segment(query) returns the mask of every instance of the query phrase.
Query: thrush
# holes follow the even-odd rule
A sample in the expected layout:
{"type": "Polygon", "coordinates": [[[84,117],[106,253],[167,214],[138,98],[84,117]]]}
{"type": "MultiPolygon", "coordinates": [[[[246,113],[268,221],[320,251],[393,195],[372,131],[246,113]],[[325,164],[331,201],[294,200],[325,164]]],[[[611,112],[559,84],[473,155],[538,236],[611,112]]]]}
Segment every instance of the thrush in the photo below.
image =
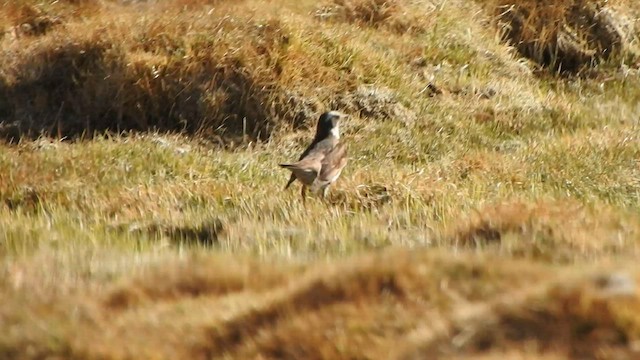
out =
{"type": "Polygon", "coordinates": [[[340,136],[339,128],[340,120],[346,118],[346,115],[336,111],[330,111],[322,114],[319,118],[314,139],[304,152],[300,156],[298,161],[294,163],[284,164],[278,165],[289,170],[292,172],[289,180],[284,189],[288,189],[292,183],[297,180],[302,183],[301,195],[304,201],[307,190],[310,189],[313,194],[322,191],[323,197],[326,197],[330,185],[337,180],[347,163],[347,155],[346,146],[339,142],[340,136]]]}

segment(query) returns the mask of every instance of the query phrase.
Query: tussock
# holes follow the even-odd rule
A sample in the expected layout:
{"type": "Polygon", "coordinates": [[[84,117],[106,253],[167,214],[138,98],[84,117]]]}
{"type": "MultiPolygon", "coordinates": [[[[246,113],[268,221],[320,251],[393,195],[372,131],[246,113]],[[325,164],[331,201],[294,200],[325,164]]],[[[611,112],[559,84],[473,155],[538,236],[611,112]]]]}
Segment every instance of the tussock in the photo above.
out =
{"type": "Polygon", "coordinates": [[[564,1],[525,1],[516,3],[509,1],[491,1],[486,4],[491,6],[498,19],[506,25],[505,38],[517,48],[521,54],[543,65],[562,72],[574,73],[597,64],[611,57],[623,58],[637,55],[633,47],[633,22],[618,12],[618,8],[606,1],[562,0],[564,1]]]}
{"type": "MultiPolygon", "coordinates": [[[[305,126],[321,110],[338,107],[366,117],[396,118],[408,123],[416,118],[416,109],[408,108],[407,89],[399,99],[382,79],[396,83],[410,80],[387,77],[393,65],[386,56],[370,56],[376,52],[347,41],[351,33],[334,34],[322,24],[317,28],[300,25],[314,20],[307,15],[280,17],[275,14],[256,15],[248,2],[188,1],[175,0],[153,9],[143,4],[129,6],[93,1],[67,2],[46,6],[25,2],[3,8],[2,16],[11,20],[17,36],[4,36],[0,65],[0,136],[15,140],[22,136],[33,137],[43,134],[74,137],[107,131],[118,132],[133,130],[170,130],[218,137],[229,143],[245,138],[265,140],[279,130],[305,126]],[[186,8],[190,15],[180,14],[186,8]]],[[[615,11],[599,4],[567,1],[537,6],[529,1],[516,6],[503,2],[492,2],[485,4],[504,21],[511,23],[507,36],[523,55],[555,68],[574,72],[601,59],[629,52],[630,27],[612,23],[615,11]],[[587,45],[579,48],[567,38],[566,22],[587,45]]],[[[481,63],[486,61],[473,44],[454,33],[434,28],[434,17],[443,9],[402,1],[340,0],[319,12],[321,18],[340,18],[348,23],[422,36],[429,31],[439,44],[436,53],[450,48],[453,62],[468,63],[466,56],[476,56],[481,63]]],[[[443,53],[421,57],[423,63],[429,59],[443,66],[443,53]]],[[[481,91],[480,98],[490,98],[496,93],[481,91]]],[[[490,53],[497,60],[511,61],[490,53]]]]}
{"type": "Polygon", "coordinates": [[[541,288],[530,290],[514,296],[506,296],[487,306],[463,309],[447,329],[427,340],[428,332],[414,334],[415,348],[407,350],[398,359],[418,359],[428,355],[435,359],[457,357],[467,357],[489,354],[496,356],[503,354],[528,354],[540,356],[559,356],[570,359],[582,359],[590,357],[597,353],[606,358],[634,358],[638,353],[632,344],[638,337],[637,329],[639,318],[629,315],[640,306],[636,285],[638,278],[627,274],[609,273],[600,275],[594,279],[578,279],[570,277],[541,288]],[[622,290],[611,290],[615,288],[621,289],[617,284],[623,282],[627,284],[622,290]],[[420,343],[419,337],[423,337],[424,342],[420,343]]]}
{"type": "MultiPolygon", "coordinates": [[[[13,137],[17,134],[29,136],[44,134],[63,136],[91,135],[95,132],[156,129],[223,135],[230,140],[237,137],[268,138],[273,130],[288,123],[299,124],[309,116],[305,101],[297,101],[295,94],[308,83],[318,82],[317,78],[304,78],[302,74],[282,75],[290,58],[310,69],[316,69],[319,61],[314,54],[291,49],[294,36],[283,21],[268,17],[258,18],[228,16],[221,10],[213,14],[200,10],[195,18],[175,13],[179,8],[175,7],[151,20],[126,14],[119,20],[96,20],[89,29],[82,23],[67,24],[65,29],[49,32],[38,41],[24,47],[19,40],[8,41],[3,48],[4,56],[0,66],[2,99],[13,99],[1,103],[5,137],[13,137]]],[[[332,78],[325,78],[325,82],[330,85],[332,78]]]]}
{"type": "Polygon", "coordinates": [[[412,32],[424,31],[425,16],[420,16],[413,11],[404,1],[392,0],[333,0],[332,3],[323,6],[316,10],[315,17],[321,20],[325,20],[343,21],[376,28],[385,28],[399,33],[412,32]]]}
{"type": "Polygon", "coordinates": [[[542,202],[535,204],[516,202],[487,206],[474,212],[469,219],[463,220],[451,230],[447,243],[465,247],[479,248],[495,246],[515,256],[522,256],[543,259],[553,259],[561,262],[574,261],[577,253],[588,258],[600,256],[604,253],[618,253],[622,251],[630,254],[636,252],[640,243],[640,229],[634,225],[636,221],[632,217],[622,221],[616,216],[612,216],[608,209],[599,209],[597,216],[592,215],[594,211],[574,202],[542,202]]]}
{"type": "MultiPolygon", "coordinates": [[[[34,350],[42,355],[79,354],[88,359],[104,356],[127,357],[142,354],[160,359],[174,356],[205,357],[230,356],[244,358],[266,357],[295,358],[420,358],[428,353],[437,358],[466,354],[477,355],[518,350],[526,354],[532,349],[542,355],[569,354],[575,359],[597,350],[633,354],[632,346],[638,319],[633,310],[637,305],[636,278],[622,274],[600,272],[596,277],[588,278],[545,266],[493,257],[480,258],[462,255],[452,259],[449,254],[420,251],[387,251],[328,266],[319,264],[305,270],[299,267],[214,258],[204,256],[156,269],[132,282],[123,283],[108,293],[105,303],[98,304],[88,297],[76,311],[93,315],[64,319],[64,307],[57,308],[46,320],[56,319],[60,328],[59,347],[45,348],[36,339],[44,334],[34,333],[34,350]],[[164,317],[171,330],[147,318],[164,317]],[[102,339],[99,346],[90,346],[90,339],[102,339]],[[174,331],[189,335],[185,338],[175,337],[174,331]],[[191,313],[185,314],[185,305],[191,313]]],[[[58,301],[77,301],[78,293],[71,298],[59,297],[58,301]]],[[[16,351],[4,346],[2,352],[16,351]]]]}
{"type": "Polygon", "coordinates": [[[178,262],[172,265],[154,269],[150,274],[117,286],[110,290],[101,303],[108,309],[120,310],[153,304],[161,301],[168,302],[182,300],[193,297],[218,296],[223,296],[246,291],[252,291],[261,292],[277,286],[286,284],[291,278],[287,272],[304,271],[304,267],[279,265],[267,266],[261,262],[246,258],[231,261],[223,257],[211,258],[194,256],[187,262],[178,262]]]}
{"type": "Polygon", "coordinates": [[[348,113],[363,117],[384,120],[392,120],[401,122],[410,123],[416,120],[416,114],[398,101],[398,97],[393,91],[388,88],[363,85],[358,87],[355,91],[340,96],[336,101],[335,107],[344,108],[348,113]]]}
{"type": "Polygon", "coordinates": [[[251,135],[268,134],[272,114],[266,108],[271,91],[256,82],[261,70],[256,74],[243,72],[240,59],[211,59],[207,43],[195,43],[189,65],[171,55],[186,45],[174,43],[162,33],[142,43],[146,54],[157,54],[141,56],[134,52],[126,55],[123,45],[102,37],[101,32],[70,38],[66,35],[54,34],[45,42],[37,43],[26,49],[18,49],[8,74],[9,80],[4,89],[4,96],[14,100],[5,104],[4,114],[9,114],[9,119],[20,119],[18,124],[20,132],[26,135],[50,134],[71,136],[108,130],[116,131],[157,129],[195,132],[223,127],[230,135],[251,135]]]}
{"type": "MultiPolygon", "coordinates": [[[[495,359],[581,359],[598,353],[607,358],[638,359],[639,318],[636,262],[640,245],[638,107],[640,72],[625,46],[606,57],[607,43],[577,36],[594,59],[584,64],[593,76],[561,76],[542,70],[506,43],[492,21],[503,1],[326,0],[330,11],[322,14],[314,0],[265,1],[261,0],[74,1],[0,1],[0,62],[0,133],[18,143],[0,143],[0,358],[157,359],[226,358],[251,359],[364,359],[424,358],[495,359]],[[287,178],[276,164],[298,156],[311,137],[319,114],[331,107],[353,115],[339,129],[351,153],[348,165],[329,197],[301,203],[297,191],[282,191],[287,178]]],[[[601,2],[517,2],[513,16],[529,23],[527,43],[544,58],[573,25],[575,4],[597,5],[601,2]],[[549,18],[567,20],[544,24],[538,16],[549,18]]],[[[617,13],[638,17],[637,3],[608,2],[617,13]]],[[[588,34],[594,21],[589,10],[575,28],[588,34]]]]}

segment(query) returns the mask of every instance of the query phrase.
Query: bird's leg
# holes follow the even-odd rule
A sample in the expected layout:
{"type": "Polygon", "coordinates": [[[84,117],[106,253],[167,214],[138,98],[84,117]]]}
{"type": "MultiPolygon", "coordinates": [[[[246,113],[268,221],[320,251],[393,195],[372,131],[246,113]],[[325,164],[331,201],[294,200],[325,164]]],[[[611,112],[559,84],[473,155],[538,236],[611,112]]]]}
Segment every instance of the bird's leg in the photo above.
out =
{"type": "Polygon", "coordinates": [[[306,203],[306,197],[307,187],[304,185],[303,184],[301,190],[302,202],[304,206],[306,203]]]}

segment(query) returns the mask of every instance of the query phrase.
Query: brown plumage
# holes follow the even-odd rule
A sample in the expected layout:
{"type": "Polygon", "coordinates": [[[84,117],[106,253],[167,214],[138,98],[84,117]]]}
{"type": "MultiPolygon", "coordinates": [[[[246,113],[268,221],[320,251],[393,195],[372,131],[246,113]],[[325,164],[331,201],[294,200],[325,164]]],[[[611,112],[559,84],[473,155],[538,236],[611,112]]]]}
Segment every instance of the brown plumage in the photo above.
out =
{"type": "Polygon", "coordinates": [[[319,119],[315,137],[313,141],[300,157],[298,162],[287,164],[280,164],[280,166],[293,172],[285,188],[286,190],[296,179],[302,183],[302,189],[301,193],[304,201],[305,195],[308,187],[314,193],[322,191],[323,196],[326,196],[330,185],[337,180],[347,163],[347,155],[346,146],[339,142],[339,120],[347,116],[334,111],[322,113],[319,119]]]}

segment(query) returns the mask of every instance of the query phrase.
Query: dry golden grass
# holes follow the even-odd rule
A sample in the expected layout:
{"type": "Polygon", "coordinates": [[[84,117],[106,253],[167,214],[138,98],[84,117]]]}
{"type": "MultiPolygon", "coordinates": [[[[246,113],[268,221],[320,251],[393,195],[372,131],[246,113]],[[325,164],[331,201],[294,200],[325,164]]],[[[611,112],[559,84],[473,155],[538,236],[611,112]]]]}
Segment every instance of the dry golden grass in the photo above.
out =
{"type": "MultiPolygon", "coordinates": [[[[215,358],[232,359],[454,359],[634,359],[640,357],[640,297],[636,262],[640,249],[640,142],[638,136],[640,74],[631,39],[618,54],[578,63],[576,76],[557,76],[572,59],[555,52],[560,37],[573,26],[590,51],[612,50],[574,22],[574,11],[602,4],[583,1],[520,2],[511,10],[528,25],[504,43],[504,1],[420,0],[263,1],[169,0],[159,4],[133,1],[20,1],[0,1],[0,132],[7,141],[0,144],[0,359],[135,359],[215,358]],[[282,192],[287,176],[276,164],[297,157],[310,138],[318,114],[331,107],[353,115],[341,131],[349,146],[350,162],[326,201],[311,199],[303,207],[297,191],[282,192]],[[548,61],[535,57],[551,50],[558,57],[548,61]]],[[[606,7],[633,20],[640,11],[636,3],[620,1],[606,7]]]]}
{"type": "Polygon", "coordinates": [[[542,259],[558,262],[575,261],[577,257],[597,261],[610,255],[619,258],[627,257],[632,258],[636,257],[640,239],[640,228],[636,225],[639,219],[631,214],[625,215],[608,208],[587,209],[580,203],[565,201],[561,202],[523,203],[504,203],[479,209],[467,220],[453,229],[447,245],[452,244],[456,246],[476,248],[497,247],[499,252],[505,252],[514,257],[542,259]]]}
{"type": "Polygon", "coordinates": [[[634,44],[637,40],[637,29],[633,18],[626,10],[632,5],[627,1],[592,1],[574,0],[528,1],[491,0],[484,3],[493,10],[497,17],[505,26],[505,36],[523,55],[532,59],[541,64],[555,68],[561,72],[575,73],[611,57],[621,58],[630,57],[637,61],[638,49],[634,44]]]}
{"type": "Polygon", "coordinates": [[[2,338],[3,354],[29,357],[55,355],[67,358],[218,358],[403,358],[449,358],[453,356],[491,354],[497,358],[501,352],[531,356],[535,354],[580,359],[596,351],[606,357],[638,355],[634,343],[639,337],[637,274],[608,270],[590,271],[578,276],[575,270],[491,256],[403,250],[369,255],[347,261],[309,267],[270,264],[199,255],[186,258],[177,263],[168,262],[155,269],[131,282],[87,293],[69,295],[51,300],[31,297],[28,288],[22,287],[14,291],[11,301],[22,301],[25,307],[3,307],[2,320],[13,336],[2,338]],[[28,321],[37,309],[43,311],[40,322],[28,321]],[[66,307],[61,300],[72,301],[74,307],[66,307]]]}

